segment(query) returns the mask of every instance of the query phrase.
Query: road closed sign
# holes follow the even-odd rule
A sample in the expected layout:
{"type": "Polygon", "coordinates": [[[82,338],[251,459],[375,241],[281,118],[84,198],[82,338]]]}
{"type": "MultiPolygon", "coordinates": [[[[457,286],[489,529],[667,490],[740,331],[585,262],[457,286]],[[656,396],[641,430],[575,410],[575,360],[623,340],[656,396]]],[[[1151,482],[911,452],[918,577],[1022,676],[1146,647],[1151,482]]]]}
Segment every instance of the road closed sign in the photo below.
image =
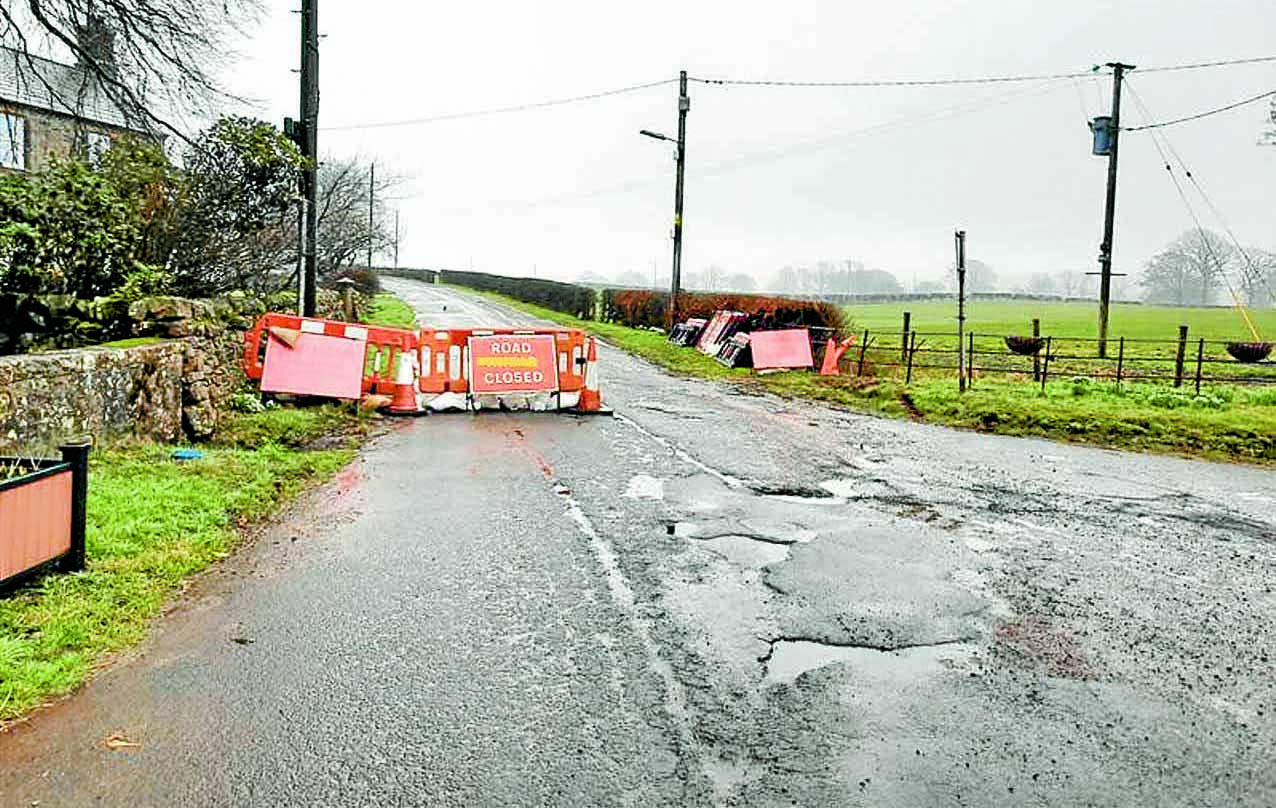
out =
{"type": "Polygon", "coordinates": [[[553,335],[498,335],[471,337],[469,341],[471,364],[471,391],[475,394],[525,394],[557,391],[558,386],[555,343],[553,335]]]}

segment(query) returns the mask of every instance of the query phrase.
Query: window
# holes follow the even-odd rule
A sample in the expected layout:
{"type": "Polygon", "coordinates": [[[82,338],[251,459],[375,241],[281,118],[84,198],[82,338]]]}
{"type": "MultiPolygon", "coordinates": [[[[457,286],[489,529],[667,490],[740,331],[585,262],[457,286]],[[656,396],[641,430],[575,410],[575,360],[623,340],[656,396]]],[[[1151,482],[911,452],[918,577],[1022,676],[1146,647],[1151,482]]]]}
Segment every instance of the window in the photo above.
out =
{"type": "Polygon", "coordinates": [[[88,132],[86,138],[86,155],[89,161],[95,164],[99,162],[103,154],[111,148],[112,143],[110,137],[105,134],[97,132],[88,132]]]}
{"type": "Polygon", "coordinates": [[[0,112],[0,167],[22,170],[26,168],[25,149],[26,120],[20,116],[10,113],[0,112]]]}

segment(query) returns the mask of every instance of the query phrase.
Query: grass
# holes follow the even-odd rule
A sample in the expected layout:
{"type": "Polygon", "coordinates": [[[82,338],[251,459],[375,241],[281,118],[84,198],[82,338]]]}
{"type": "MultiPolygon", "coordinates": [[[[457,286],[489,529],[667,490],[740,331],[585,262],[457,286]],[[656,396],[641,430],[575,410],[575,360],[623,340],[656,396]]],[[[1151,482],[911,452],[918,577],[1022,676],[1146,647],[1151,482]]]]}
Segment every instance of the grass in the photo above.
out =
{"type": "Polygon", "coordinates": [[[189,576],[226,557],[242,542],[244,526],[264,518],[310,483],[333,474],[354,456],[351,449],[305,450],[294,447],[336,430],[358,430],[357,419],[334,406],[301,410],[272,409],[262,413],[234,416],[217,444],[205,446],[202,460],[179,462],[169,459],[172,447],[151,445],[110,448],[95,452],[91,460],[88,508],[87,569],[81,573],[48,575],[0,600],[0,721],[18,718],[41,704],[75,690],[110,655],[143,640],[151,623],[189,576]]]}
{"type": "Polygon", "coordinates": [[[373,297],[371,304],[363,319],[367,324],[391,327],[412,329],[416,327],[415,313],[409,305],[393,294],[387,293],[379,293],[373,297]]]}
{"type": "MultiPolygon", "coordinates": [[[[1239,313],[1231,308],[1191,308],[1115,303],[1110,308],[1109,332],[1110,338],[1177,340],[1179,325],[1189,325],[1189,339],[1250,341],[1252,337],[1239,313]]],[[[1097,338],[1097,303],[1026,300],[971,301],[967,308],[967,328],[977,333],[998,335],[1031,334],[1032,318],[1040,318],[1042,335],[1088,338],[1097,338]]],[[[902,312],[911,311],[911,328],[917,332],[952,333],[956,331],[956,305],[954,301],[909,301],[853,305],[844,309],[857,329],[898,334],[902,329],[902,312]]],[[[1261,335],[1276,336],[1276,309],[1251,310],[1250,316],[1261,335]]]]}
{"type": "MultiPolygon", "coordinates": [[[[955,377],[917,375],[909,386],[896,379],[848,376],[824,377],[802,371],[758,375],[747,369],[728,369],[698,351],[671,345],[661,333],[588,321],[496,295],[488,295],[508,305],[562,325],[584,329],[614,345],[679,375],[720,380],[788,398],[813,400],[888,416],[1001,434],[1039,437],[1138,450],[1182,454],[1212,459],[1276,463],[1276,387],[1244,387],[1237,385],[1206,385],[1198,397],[1191,386],[1175,388],[1162,384],[1120,384],[1058,375],[1044,387],[1015,377],[977,378],[971,391],[959,394],[955,377]]],[[[1204,316],[1198,322],[1203,329],[1217,311],[1190,310],[1204,316]]],[[[1225,327],[1219,321],[1216,334],[1225,327]]]]}
{"type": "Polygon", "coordinates": [[[134,337],[101,343],[99,347],[123,349],[146,345],[157,344],[166,340],[159,337],[134,337]]]}

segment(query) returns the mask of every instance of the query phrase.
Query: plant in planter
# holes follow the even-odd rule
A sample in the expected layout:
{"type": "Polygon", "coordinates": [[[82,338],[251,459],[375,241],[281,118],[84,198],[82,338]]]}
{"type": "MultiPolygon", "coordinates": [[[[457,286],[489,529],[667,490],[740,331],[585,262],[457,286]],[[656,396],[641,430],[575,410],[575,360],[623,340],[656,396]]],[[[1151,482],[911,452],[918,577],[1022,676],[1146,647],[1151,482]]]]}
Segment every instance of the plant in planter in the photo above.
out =
{"type": "Polygon", "coordinates": [[[1045,345],[1045,339],[1041,337],[1017,335],[1013,335],[1004,337],[1006,346],[1013,352],[1020,355],[1030,356],[1039,353],[1045,345]]]}
{"type": "Polygon", "coordinates": [[[62,460],[27,457],[0,458],[0,588],[5,588],[38,572],[54,566],[63,571],[74,571],[84,568],[87,486],[89,444],[62,446],[62,460]]]}
{"type": "Polygon", "coordinates": [[[1270,342],[1231,342],[1226,344],[1226,350],[1233,358],[1242,363],[1251,364],[1263,361],[1271,354],[1274,344],[1270,342]]]}

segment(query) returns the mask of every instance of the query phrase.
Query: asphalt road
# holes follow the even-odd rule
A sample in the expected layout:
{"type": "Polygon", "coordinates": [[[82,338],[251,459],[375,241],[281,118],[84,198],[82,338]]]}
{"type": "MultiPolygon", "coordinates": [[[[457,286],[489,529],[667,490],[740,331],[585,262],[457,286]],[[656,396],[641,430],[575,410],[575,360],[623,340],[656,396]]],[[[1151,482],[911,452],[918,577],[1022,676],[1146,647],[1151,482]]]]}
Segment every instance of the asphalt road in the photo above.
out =
{"type": "MultiPolygon", "coordinates": [[[[303,500],[241,555],[204,578],[139,652],[108,669],[80,694],[0,736],[0,805],[459,805],[1271,806],[1276,803],[1276,646],[1276,474],[1267,470],[959,432],[754,395],[725,385],[677,379],[608,348],[602,352],[603,392],[615,419],[523,413],[431,416],[400,423],[330,485],[303,500]],[[141,745],[113,751],[103,743],[115,734],[141,745]]],[[[390,281],[431,326],[526,324],[526,318],[487,301],[406,281],[390,281]]]]}

